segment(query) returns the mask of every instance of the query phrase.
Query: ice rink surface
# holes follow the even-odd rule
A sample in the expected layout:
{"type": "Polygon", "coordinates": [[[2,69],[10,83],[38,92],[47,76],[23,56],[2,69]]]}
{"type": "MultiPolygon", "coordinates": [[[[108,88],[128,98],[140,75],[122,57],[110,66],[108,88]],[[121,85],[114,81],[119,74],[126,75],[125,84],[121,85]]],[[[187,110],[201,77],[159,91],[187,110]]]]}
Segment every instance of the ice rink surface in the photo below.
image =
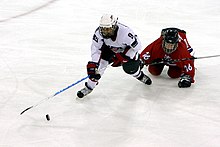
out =
{"type": "MultiPolygon", "coordinates": [[[[0,147],[220,147],[220,141],[220,58],[199,59],[195,61],[196,69],[196,83],[186,89],[181,89],[177,87],[178,80],[169,79],[165,70],[160,77],[150,76],[154,83],[150,86],[144,85],[132,77],[125,74],[121,68],[108,67],[99,84],[92,93],[82,100],[76,99],[76,92],[84,86],[84,81],[66,91],[30,110],[21,115],[21,111],[86,76],[86,70],[85,66],[90,58],[90,46],[93,34],[99,23],[100,18],[103,13],[113,13],[119,17],[119,21],[131,27],[141,39],[143,48],[160,36],[161,29],[168,27],[179,27],[187,32],[188,41],[194,49],[196,57],[220,54],[220,0],[196,0],[192,1],[170,0],[129,0],[125,1],[119,0],[104,1],[100,0],[93,0],[89,1],[83,0],[2,0],[0,4],[0,112],[0,147]],[[46,120],[46,114],[50,114],[51,120],[46,120]]],[[[148,74],[146,67],[144,71],[148,74]]]]}

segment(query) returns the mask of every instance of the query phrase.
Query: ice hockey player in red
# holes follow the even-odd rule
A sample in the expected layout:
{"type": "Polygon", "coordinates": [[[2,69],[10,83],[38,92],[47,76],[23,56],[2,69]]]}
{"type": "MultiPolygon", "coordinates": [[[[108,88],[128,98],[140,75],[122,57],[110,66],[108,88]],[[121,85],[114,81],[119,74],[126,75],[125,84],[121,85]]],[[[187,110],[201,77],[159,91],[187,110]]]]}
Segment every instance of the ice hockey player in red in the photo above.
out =
{"type": "Polygon", "coordinates": [[[87,73],[89,77],[88,81],[85,83],[85,87],[78,91],[77,94],[78,97],[81,98],[92,92],[101,77],[109,64],[114,67],[122,66],[124,72],[136,78],[145,84],[150,85],[152,80],[142,72],[140,66],[140,60],[138,51],[141,49],[141,43],[139,39],[135,33],[127,26],[118,22],[118,18],[110,14],[104,14],[101,18],[99,27],[95,31],[92,42],[91,49],[91,59],[87,65],[87,73]]]}
{"type": "Polygon", "coordinates": [[[186,32],[183,30],[176,28],[166,28],[161,31],[161,36],[156,40],[147,46],[141,53],[141,59],[144,65],[148,66],[148,70],[152,75],[157,76],[161,74],[164,68],[164,66],[168,66],[168,70],[167,73],[170,78],[180,78],[180,79],[178,83],[178,87],[183,88],[190,87],[192,82],[193,84],[194,82],[194,77],[195,73],[194,62],[193,60],[182,60],[185,58],[192,58],[192,54],[191,56],[193,50],[189,44],[186,37],[186,32]]]}

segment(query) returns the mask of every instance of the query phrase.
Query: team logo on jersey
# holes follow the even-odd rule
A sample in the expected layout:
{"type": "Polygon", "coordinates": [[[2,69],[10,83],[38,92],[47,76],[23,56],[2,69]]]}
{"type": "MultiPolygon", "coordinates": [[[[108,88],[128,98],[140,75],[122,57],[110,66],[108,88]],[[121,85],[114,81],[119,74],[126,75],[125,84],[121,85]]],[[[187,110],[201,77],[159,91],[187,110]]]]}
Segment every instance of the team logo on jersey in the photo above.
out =
{"type": "Polygon", "coordinates": [[[110,47],[113,52],[116,53],[120,53],[124,51],[124,49],[120,47],[110,47]]]}

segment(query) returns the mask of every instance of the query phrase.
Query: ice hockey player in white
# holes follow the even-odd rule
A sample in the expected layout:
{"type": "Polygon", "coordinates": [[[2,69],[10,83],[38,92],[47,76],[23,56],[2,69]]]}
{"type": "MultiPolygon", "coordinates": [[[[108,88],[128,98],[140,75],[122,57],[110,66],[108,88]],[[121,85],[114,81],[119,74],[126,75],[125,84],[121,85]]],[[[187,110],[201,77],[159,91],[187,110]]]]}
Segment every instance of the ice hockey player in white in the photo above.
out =
{"type": "Polygon", "coordinates": [[[99,27],[95,31],[92,42],[91,49],[91,61],[88,62],[87,67],[87,73],[89,77],[88,81],[85,83],[85,87],[81,89],[81,90],[77,92],[77,97],[81,98],[92,92],[101,77],[109,64],[114,67],[122,66],[124,72],[131,75],[139,80],[145,84],[149,85],[152,83],[151,79],[142,72],[140,66],[139,54],[138,52],[141,48],[141,43],[137,35],[127,26],[118,22],[118,18],[110,14],[104,14],[101,18],[99,27]]]}

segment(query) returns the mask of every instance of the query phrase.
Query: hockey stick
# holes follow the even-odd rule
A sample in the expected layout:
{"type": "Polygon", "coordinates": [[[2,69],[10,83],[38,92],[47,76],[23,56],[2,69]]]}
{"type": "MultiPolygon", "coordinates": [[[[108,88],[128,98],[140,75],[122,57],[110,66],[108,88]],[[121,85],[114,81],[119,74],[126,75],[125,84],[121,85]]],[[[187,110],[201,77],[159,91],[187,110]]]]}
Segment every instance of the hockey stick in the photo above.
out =
{"type": "Polygon", "coordinates": [[[90,76],[86,76],[88,77],[85,77],[70,85],[63,89],[48,97],[44,99],[43,99],[36,104],[29,107],[23,110],[20,114],[21,115],[28,110],[35,107],[48,100],[49,99],[50,99],[61,93],[66,90],[81,82],[88,78],[90,76]]]}
{"type": "Polygon", "coordinates": [[[210,55],[212,56],[208,56],[196,57],[187,58],[177,59],[173,59],[166,61],[153,62],[147,65],[153,65],[167,63],[171,63],[180,62],[188,60],[201,59],[207,58],[220,57],[220,55],[210,55]]]}
{"type": "MultiPolygon", "coordinates": [[[[194,60],[195,59],[213,58],[213,57],[220,57],[220,55],[202,56],[202,57],[191,57],[191,58],[175,59],[175,60],[173,60],[173,62],[181,62],[181,61],[186,61],[186,60],[194,60]]],[[[172,62],[172,61],[171,62],[172,62]]]]}

